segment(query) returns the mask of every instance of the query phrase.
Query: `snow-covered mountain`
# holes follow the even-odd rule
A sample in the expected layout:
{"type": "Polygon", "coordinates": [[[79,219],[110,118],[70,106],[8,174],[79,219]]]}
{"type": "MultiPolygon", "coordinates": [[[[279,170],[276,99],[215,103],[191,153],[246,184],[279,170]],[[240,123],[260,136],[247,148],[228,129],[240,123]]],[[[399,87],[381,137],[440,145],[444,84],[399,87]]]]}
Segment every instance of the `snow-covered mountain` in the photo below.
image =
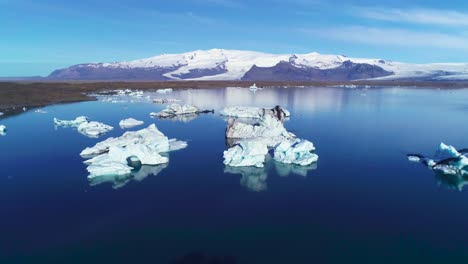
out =
{"type": "Polygon", "coordinates": [[[214,49],[209,50],[200,50],[178,54],[165,54],[143,59],[125,62],[80,64],[52,72],[47,78],[57,80],[298,80],[305,81],[322,80],[345,81],[363,79],[375,79],[384,80],[395,79],[418,80],[468,80],[468,63],[451,63],[411,64],[379,59],[352,58],[341,55],[327,55],[314,52],[306,54],[273,54],[249,51],[214,49]]]}

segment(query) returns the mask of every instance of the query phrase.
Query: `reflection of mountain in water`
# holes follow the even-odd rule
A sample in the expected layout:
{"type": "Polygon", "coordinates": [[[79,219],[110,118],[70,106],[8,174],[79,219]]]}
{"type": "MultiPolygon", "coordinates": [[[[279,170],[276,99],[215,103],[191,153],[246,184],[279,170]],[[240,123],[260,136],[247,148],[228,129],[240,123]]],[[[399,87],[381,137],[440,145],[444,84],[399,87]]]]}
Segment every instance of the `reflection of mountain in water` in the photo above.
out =
{"type": "Polygon", "coordinates": [[[117,189],[123,187],[132,180],[139,181],[143,181],[147,177],[151,175],[156,176],[169,165],[167,164],[160,164],[162,165],[152,166],[144,165],[138,170],[126,175],[110,175],[100,176],[89,178],[89,182],[90,186],[95,186],[104,183],[108,183],[106,182],[112,183],[112,188],[117,189]]]}
{"type": "Polygon", "coordinates": [[[435,172],[435,176],[437,181],[439,185],[444,185],[448,188],[453,189],[459,190],[457,191],[462,191],[465,185],[468,185],[468,176],[466,172],[462,172],[455,174],[445,174],[441,172],[435,172]]]}
{"type": "Polygon", "coordinates": [[[293,164],[286,164],[277,162],[268,154],[265,160],[265,167],[261,168],[255,167],[235,167],[225,166],[224,173],[235,174],[241,174],[242,176],[240,181],[241,185],[253,191],[265,191],[267,188],[268,171],[275,169],[277,173],[280,177],[286,177],[293,174],[301,176],[306,177],[309,171],[317,169],[317,163],[313,163],[307,166],[301,166],[293,164]]]}

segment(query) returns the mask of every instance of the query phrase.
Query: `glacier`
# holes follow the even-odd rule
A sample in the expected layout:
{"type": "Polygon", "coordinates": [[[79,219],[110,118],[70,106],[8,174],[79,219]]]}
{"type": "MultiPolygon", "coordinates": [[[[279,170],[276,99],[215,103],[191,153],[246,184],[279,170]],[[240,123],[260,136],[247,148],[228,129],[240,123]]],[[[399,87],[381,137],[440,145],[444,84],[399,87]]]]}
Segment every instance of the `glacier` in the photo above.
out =
{"type": "Polygon", "coordinates": [[[137,126],[143,125],[144,123],[143,121],[137,120],[133,118],[130,118],[122,120],[119,122],[119,126],[123,129],[131,128],[137,126]]]}

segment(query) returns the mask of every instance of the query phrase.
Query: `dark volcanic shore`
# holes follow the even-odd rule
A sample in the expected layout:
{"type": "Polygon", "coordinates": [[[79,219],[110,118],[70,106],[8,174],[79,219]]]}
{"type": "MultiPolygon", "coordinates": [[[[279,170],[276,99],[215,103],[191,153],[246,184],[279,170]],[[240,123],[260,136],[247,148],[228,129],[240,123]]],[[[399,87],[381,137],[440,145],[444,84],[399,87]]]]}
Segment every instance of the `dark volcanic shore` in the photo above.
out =
{"type": "MultiPolygon", "coordinates": [[[[95,98],[87,94],[108,90],[119,89],[126,89],[153,90],[162,88],[185,89],[190,88],[194,89],[205,88],[234,87],[249,87],[254,82],[250,81],[172,81],[150,82],[107,82],[98,81],[94,82],[0,82],[0,111],[8,115],[22,112],[22,107],[33,108],[41,107],[53,104],[87,101],[95,100],[95,98]]],[[[464,88],[468,87],[468,82],[422,82],[400,81],[365,81],[343,82],[309,82],[287,81],[256,81],[258,87],[291,86],[301,86],[318,87],[355,84],[353,85],[388,86],[421,87],[430,88],[464,88]]]]}

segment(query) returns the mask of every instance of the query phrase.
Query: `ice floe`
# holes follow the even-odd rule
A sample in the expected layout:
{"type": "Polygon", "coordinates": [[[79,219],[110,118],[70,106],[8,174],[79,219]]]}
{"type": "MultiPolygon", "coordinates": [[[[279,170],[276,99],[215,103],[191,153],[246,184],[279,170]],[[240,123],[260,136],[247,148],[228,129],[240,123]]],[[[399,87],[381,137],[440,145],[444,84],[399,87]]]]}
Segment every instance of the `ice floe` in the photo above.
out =
{"type": "Polygon", "coordinates": [[[431,158],[425,157],[420,154],[407,154],[408,160],[415,162],[420,162],[427,166],[429,169],[433,170],[441,177],[445,178],[449,177],[453,179],[453,177],[457,178],[459,182],[465,182],[464,178],[468,178],[468,159],[466,155],[468,151],[467,149],[457,150],[455,147],[441,143],[440,144],[433,157],[431,158]]]}
{"type": "Polygon", "coordinates": [[[0,125],[0,135],[6,135],[6,131],[7,129],[5,125],[0,125]]]}
{"type": "Polygon", "coordinates": [[[34,111],[36,113],[45,114],[49,113],[48,112],[42,109],[38,109],[34,111]]]}
{"type": "Polygon", "coordinates": [[[262,167],[265,160],[265,155],[268,154],[268,149],[266,143],[262,141],[246,140],[247,141],[242,141],[227,150],[223,154],[224,160],[224,164],[228,166],[237,167],[249,166],[262,167]]]}
{"type": "Polygon", "coordinates": [[[186,105],[172,104],[171,104],[161,111],[156,113],[156,112],[149,113],[151,117],[168,118],[170,119],[178,116],[189,115],[196,115],[202,113],[214,112],[214,110],[201,110],[198,108],[194,106],[185,104],[186,105]]]}
{"type": "Polygon", "coordinates": [[[119,123],[119,126],[123,129],[130,128],[144,124],[144,122],[142,121],[137,120],[132,118],[128,118],[128,119],[121,120],[119,123]]]}
{"type": "Polygon", "coordinates": [[[158,88],[157,93],[164,94],[173,92],[173,89],[171,88],[168,88],[164,89],[159,89],[158,88]]]}
{"type": "Polygon", "coordinates": [[[105,175],[125,175],[130,174],[136,167],[131,165],[138,161],[142,165],[157,165],[169,162],[169,158],[160,154],[184,148],[187,146],[186,142],[180,141],[173,139],[170,140],[153,124],[146,128],[138,131],[126,132],[121,137],[108,139],[98,143],[94,146],[85,149],[79,154],[83,157],[88,158],[93,157],[84,162],[88,165],[89,178],[105,175]]]}
{"type": "Polygon", "coordinates": [[[56,126],[69,127],[76,127],[78,132],[86,136],[95,138],[113,129],[113,127],[99,122],[93,121],[90,122],[88,118],[84,116],[80,116],[72,120],[61,120],[54,117],[54,123],[56,126]]]}
{"type": "Polygon", "coordinates": [[[80,124],[88,122],[89,119],[87,117],[83,116],[79,116],[73,120],[62,120],[55,118],[54,119],[54,124],[58,126],[71,127],[78,127],[80,124]]]}
{"type": "Polygon", "coordinates": [[[109,131],[113,130],[113,127],[99,122],[93,121],[89,122],[85,122],[80,124],[77,128],[78,132],[89,137],[97,137],[108,132],[109,131]]]}

